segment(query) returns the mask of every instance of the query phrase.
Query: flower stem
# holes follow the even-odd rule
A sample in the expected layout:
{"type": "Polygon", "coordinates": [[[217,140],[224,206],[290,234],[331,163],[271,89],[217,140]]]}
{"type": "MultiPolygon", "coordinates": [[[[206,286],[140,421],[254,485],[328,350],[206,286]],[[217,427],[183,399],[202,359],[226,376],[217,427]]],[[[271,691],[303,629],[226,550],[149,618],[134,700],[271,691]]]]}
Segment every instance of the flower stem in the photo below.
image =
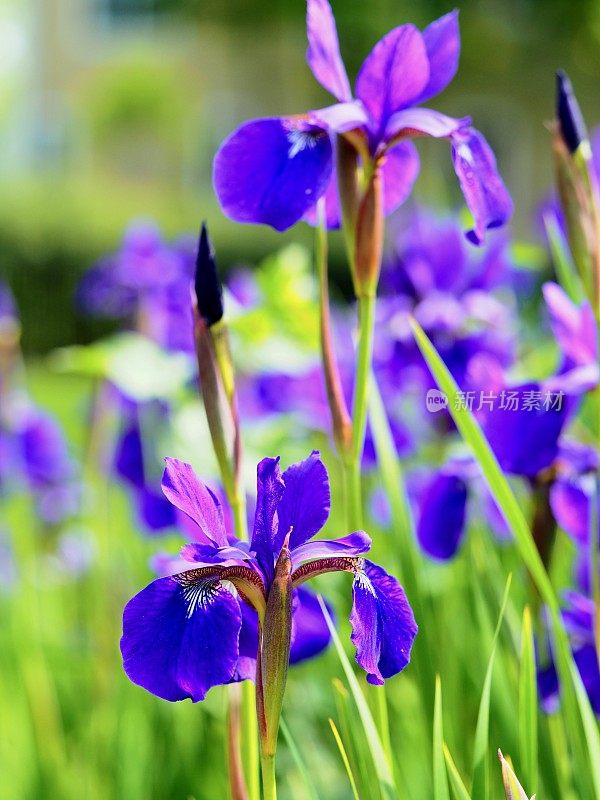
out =
{"type": "Polygon", "coordinates": [[[353,428],[352,455],[347,468],[347,478],[349,491],[348,506],[348,513],[352,529],[358,529],[362,527],[361,461],[363,452],[367,424],[369,385],[372,358],[376,300],[375,294],[359,295],[358,302],[358,324],[359,322],[357,361],[355,379],[352,415],[353,428]]]}
{"type": "Polygon", "coordinates": [[[275,757],[271,755],[265,755],[261,757],[261,765],[263,789],[263,800],[276,800],[277,796],[275,773],[275,757]]]}

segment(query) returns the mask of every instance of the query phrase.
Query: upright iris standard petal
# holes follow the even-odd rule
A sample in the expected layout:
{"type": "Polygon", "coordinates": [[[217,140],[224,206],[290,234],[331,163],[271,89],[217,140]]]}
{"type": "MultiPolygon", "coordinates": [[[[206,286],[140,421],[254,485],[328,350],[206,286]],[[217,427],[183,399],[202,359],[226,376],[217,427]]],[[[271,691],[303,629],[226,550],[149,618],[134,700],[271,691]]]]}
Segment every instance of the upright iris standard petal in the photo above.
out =
{"type": "Polygon", "coordinates": [[[560,478],[552,484],[550,491],[550,501],[553,515],[560,527],[565,531],[580,545],[585,547],[589,545],[591,527],[592,493],[588,493],[578,481],[570,479],[560,478]]]}
{"type": "Polygon", "coordinates": [[[572,302],[559,285],[548,281],[543,287],[544,299],[550,315],[550,322],[554,336],[558,343],[564,356],[567,368],[576,365],[597,364],[598,358],[598,349],[594,315],[590,305],[586,302],[579,306],[572,302]]]}
{"type": "Polygon", "coordinates": [[[445,560],[452,558],[458,549],[465,527],[467,495],[467,485],[458,475],[439,472],[431,481],[424,493],[421,502],[421,511],[417,529],[418,540],[424,551],[434,558],[445,560]]]}
{"type": "Polygon", "coordinates": [[[241,614],[239,602],[217,578],[192,579],[189,572],[156,580],[129,601],[124,611],[121,647],[125,672],[132,681],[163,699],[173,701],[190,698],[195,702],[203,699],[210,687],[228,682],[234,673],[238,659],[238,642],[241,625],[241,614]]]}
{"type": "Polygon", "coordinates": [[[422,34],[425,44],[430,67],[430,74],[428,83],[416,102],[424,102],[442,91],[452,80],[457,72],[460,52],[460,35],[458,21],[458,10],[454,10],[436,20],[426,27],[422,34]]]}
{"type": "Polygon", "coordinates": [[[278,531],[273,544],[273,552],[278,553],[288,532],[291,532],[289,546],[292,550],[313,537],[324,525],[328,519],[331,502],[329,480],[327,470],[321,459],[318,451],[313,451],[308,458],[288,467],[282,475],[285,489],[277,510],[279,523],[278,531]]]}
{"type": "Polygon", "coordinates": [[[335,20],[328,0],[307,0],[307,34],[309,43],[306,56],[308,64],[318,82],[339,100],[345,101],[351,99],[351,91],[345,67],[341,58],[335,20]]]}
{"type": "Polygon", "coordinates": [[[409,664],[411,649],[418,630],[410,605],[402,588],[396,579],[374,563],[362,559],[357,567],[353,584],[353,606],[350,618],[352,629],[351,639],[357,650],[356,661],[367,673],[367,679],[370,684],[382,685],[386,679],[402,671],[409,664]]]}
{"type": "Polygon", "coordinates": [[[468,238],[476,244],[482,243],[487,229],[496,228],[506,223],[512,215],[513,205],[509,194],[497,170],[495,156],[482,134],[472,128],[459,131],[452,135],[452,156],[455,170],[468,207],[474,217],[475,228],[467,233],[468,238]]]}
{"type": "MultiPolygon", "coordinates": [[[[330,633],[317,596],[304,587],[300,587],[294,591],[293,602],[292,631],[292,641],[290,653],[290,663],[294,664],[316,656],[328,647],[331,639],[330,633]]],[[[334,611],[327,602],[326,605],[330,618],[334,617],[334,611]]]]}
{"type": "Polygon", "coordinates": [[[304,118],[267,118],[245,123],[224,141],[215,157],[213,178],[215,190],[225,213],[235,221],[268,224],[280,232],[294,225],[326,190],[332,168],[332,148],[327,132],[309,123],[304,118]]]}
{"type": "Polygon", "coordinates": [[[166,458],[162,486],[163,492],[169,501],[177,508],[193,520],[198,526],[201,533],[208,543],[212,542],[219,547],[227,546],[228,542],[224,522],[222,509],[215,495],[197,478],[191,465],[173,458],[166,458]]]}
{"type": "Polygon", "coordinates": [[[377,43],[362,65],[356,81],[356,95],[361,100],[373,119],[377,131],[381,130],[391,115],[415,102],[428,84],[430,75],[429,61],[424,40],[420,31],[413,24],[406,24],[393,29],[377,43]]]}
{"type": "Polygon", "coordinates": [[[278,529],[278,507],[286,487],[280,474],[279,458],[264,458],[257,467],[257,496],[255,517],[251,544],[251,548],[256,554],[257,560],[269,583],[272,579],[274,572],[274,544],[278,529]]]}

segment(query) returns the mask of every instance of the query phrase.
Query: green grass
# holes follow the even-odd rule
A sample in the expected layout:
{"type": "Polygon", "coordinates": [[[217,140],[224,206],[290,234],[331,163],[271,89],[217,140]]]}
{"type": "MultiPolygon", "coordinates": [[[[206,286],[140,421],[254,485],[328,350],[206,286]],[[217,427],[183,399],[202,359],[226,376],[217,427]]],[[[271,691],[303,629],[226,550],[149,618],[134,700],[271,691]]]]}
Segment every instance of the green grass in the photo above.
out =
{"type": "MultiPolygon", "coordinates": [[[[381,529],[368,520],[367,527],[375,542],[375,559],[404,576],[410,600],[414,600],[420,629],[412,664],[379,693],[368,686],[354,662],[349,633],[350,584],[345,576],[320,578],[316,588],[334,604],[339,638],[325,655],[290,671],[278,761],[280,800],[389,800],[423,800],[471,797],[471,771],[474,763],[476,784],[490,788],[472,793],[473,800],[504,798],[497,748],[512,758],[525,789],[541,797],[573,797],[568,757],[550,744],[573,739],[562,715],[539,717],[539,747],[533,747],[536,701],[532,675],[531,625],[520,626],[524,604],[532,599],[518,546],[500,546],[475,524],[457,558],[445,566],[426,561],[413,544],[410,515],[398,482],[392,529],[381,529]],[[506,574],[515,573],[501,629],[493,634],[503,603],[506,574]],[[444,692],[436,697],[435,674],[444,692]]],[[[60,574],[51,558],[57,533],[42,530],[27,494],[13,495],[0,506],[0,525],[10,532],[18,568],[18,582],[0,590],[0,800],[164,800],[174,798],[208,800],[227,797],[225,722],[226,692],[217,687],[202,704],[163,702],[130,683],[121,670],[119,642],[122,609],[128,598],[153,578],[148,558],[159,550],[177,551],[178,538],[147,539],[139,531],[126,492],[87,463],[83,509],[76,526],[94,542],[95,556],[91,571],[76,579],[60,574]]],[[[91,387],[85,380],[53,375],[39,362],[29,369],[29,388],[37,401],[57,414],[66,427],[75,455],[84,456],[91,387]]],[[[389,451],[381,408],[374,407],[377,446],[385,473],[379,477],[386,486],[401,478],[394,455],[389,451]]],[[[334,482],[334,505],[326,533],[343,536],[343,512],[338,502],[339,488],[334,482]]],[[[296,454],[296,440],[288,457],[284,435],[270,444],[279,448],[284,463],[296,454]]],[[[334,457],[323,452],[335,483],[338,473],[334,457]]],[[[306,450],[323,441],[306,438],[306,450]]],[[[580,732],[585,743],[592,735],[580,732]]]]}

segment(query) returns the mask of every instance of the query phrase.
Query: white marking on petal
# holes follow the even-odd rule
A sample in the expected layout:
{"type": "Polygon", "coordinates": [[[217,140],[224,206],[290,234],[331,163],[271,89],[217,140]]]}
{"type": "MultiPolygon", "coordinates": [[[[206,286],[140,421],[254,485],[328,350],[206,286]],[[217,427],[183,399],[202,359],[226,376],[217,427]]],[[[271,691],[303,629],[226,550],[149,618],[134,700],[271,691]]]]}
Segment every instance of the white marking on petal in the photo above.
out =
{"type": "Polygon", "coordinates": [[[209,578],[198,580],[189,580],[182,575],[173,577],[181,586],[184,599],[187,605],[186,618],[190,618],[198,608],[203,610],[213,602],[224,586],[224,583],[213,578],[209,578]]]}
{"type": "Polygon", "coordinates": [[[371,594],[372,596],[376,597],[376,593],[372,584],[372,583],[364,570],[364,565],[365,561],[364,558],[356,558],[353,563],[354,583],[358,586],[371,594]]]}
{"type": "Polygon", "coordinates": [[[288,152],[288,158],[292,159],[301,152],[306,149],[311,149],[315,147],[317,143],[317,137],[312,133],[305,131],[290,129],[287,134],[287,138],[290,145],[288,152]]]}

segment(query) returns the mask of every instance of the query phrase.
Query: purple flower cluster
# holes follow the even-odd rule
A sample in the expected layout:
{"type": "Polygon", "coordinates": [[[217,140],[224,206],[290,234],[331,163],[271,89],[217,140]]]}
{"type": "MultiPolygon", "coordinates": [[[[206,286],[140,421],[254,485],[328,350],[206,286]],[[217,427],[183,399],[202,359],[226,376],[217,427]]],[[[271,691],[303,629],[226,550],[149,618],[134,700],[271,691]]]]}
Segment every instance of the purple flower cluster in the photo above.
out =
{"type": "Polygon", "coordinates": [[[135,222],[127,229],[120,250],[104,258],[84,275],[78,290],[78,302],[83,311],[93,315],[125,320],[130,327],[170,350],[193,351],[191,324],[185,324],[185,320],[191,319],[190,304],[190,288],[194,270],[194,246],[187,237],[171,245],[166,243],[155,225],[148,222],[135,222]]]}

